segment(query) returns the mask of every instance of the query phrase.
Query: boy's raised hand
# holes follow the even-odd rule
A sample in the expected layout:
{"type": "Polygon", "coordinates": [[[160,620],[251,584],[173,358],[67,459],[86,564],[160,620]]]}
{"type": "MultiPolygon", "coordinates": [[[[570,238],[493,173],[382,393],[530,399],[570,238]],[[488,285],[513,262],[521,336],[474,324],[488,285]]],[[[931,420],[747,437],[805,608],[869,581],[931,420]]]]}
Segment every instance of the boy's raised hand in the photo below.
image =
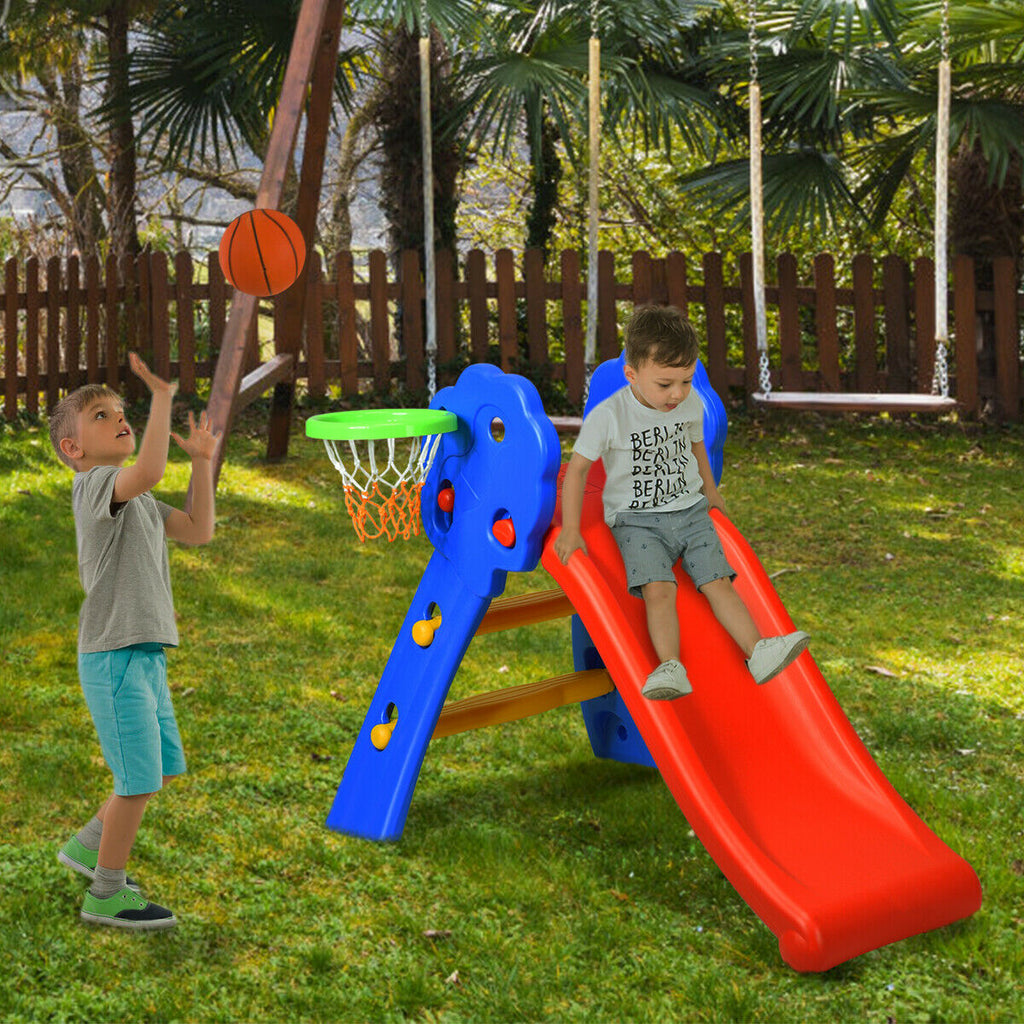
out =
{"type": "Polygon", "coordinates": [[[153,373],[136,352],[129,352],[129,365],[131,369],[147,386],[152,394],[163,393],[172,396],[176,393],[178,386],[176,382],[167,382],[153,373]]]}
{"type": "Polygon", "coordinates": [[[193,459],[212,460],[221,437],[221,432],[214,434],[210,429],[210,423],[208,413],[204,410],[201,415],[197,426],[194,415],[190,410],[188,418],[189,422],[189,435],[187,439],[173,432],[170,434],[180,447],[193,459]]]}

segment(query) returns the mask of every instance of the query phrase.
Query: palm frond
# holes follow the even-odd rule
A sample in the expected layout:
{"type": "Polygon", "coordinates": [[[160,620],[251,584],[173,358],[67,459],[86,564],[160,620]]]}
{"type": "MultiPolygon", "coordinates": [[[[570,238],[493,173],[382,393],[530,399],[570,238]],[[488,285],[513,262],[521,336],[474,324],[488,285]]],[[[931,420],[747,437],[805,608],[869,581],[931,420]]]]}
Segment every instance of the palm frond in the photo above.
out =
{"type": "Polygon", "coordinates": [[[902,19],[899,0],[859,0],[855,3],[837,2],[833,0],[800,0],[800,2],[780,5],[773,3],[764,16],[764,28],[785,40],[790,50],[804,39],[814,39],[827,48],[846,55],[863,45],[897,47],[902,19]]]}
{"type": "Polygon", "coordinates": [[[627,138],[640,141],[645,151],[660,147],[671,156],[674,131],[689,151],[709,155],[714,141],[720,138],[730,120],[725,109],[731,102],[718,91],[684,81],[675,76],[637,68],[628,68],[622,76],[608,86],[604,118],[605,127],[624,143],[627,138]]]}
{"type": "MultiPolygon", "coordinates": [[[[784,233],[794,230],[826,229],[852,216],[863,217],[863,211],[848,185],[842,164],[835,155],[809,149],[799,149],[788,152],[766,155],[763,161],[765,225],[771,232],[784,233]]],[[[691,193],[711,206],[717,217],[733,213],[733,228],[750,221],[750,178],[748,160],[727,161],[682,177],[679,183],[682,191],[691,193]]]]}
{"type": "MultiPolygon", "coordinates": [[[[297,4],[262,0],[211,0],[203,5],[167,5],[151,21],[140,26],[129,65],[131,110],[140,118],[139,136],[156,152],[162,150],[168,163],[201,159],[221,163],[223,149],[237,163],[239,140],[258,152],[277,100],[294,29],[297,4]]],[[[98,113],[109,120],[119,113],[105,106],[98,113]]],[[[99,75],[109,70],[101,65],[99,75]]]]}
{"type": "Polygon", "coordinates": [[[347,14],[361,27],[365,28],[370,25],[385,26],[403,25],[407,31],[419,34],[423,32],[425,25],[437,30],[449,43],[470,33],[475,25],[479,27],[485,25],[486,5],[473,0],[347,0],[347,14]]]}
{"type": "Polygon", "coordinates": [[[910,129],[872,140],[848,154],[848,161],[857,183],[853,191],[857,203],[865,209],[869,225],[875,230],[881,230],[897,196],[904,186],[921,150],[932,152],[935,144],[935,117],[926,118],[910,129]]]}

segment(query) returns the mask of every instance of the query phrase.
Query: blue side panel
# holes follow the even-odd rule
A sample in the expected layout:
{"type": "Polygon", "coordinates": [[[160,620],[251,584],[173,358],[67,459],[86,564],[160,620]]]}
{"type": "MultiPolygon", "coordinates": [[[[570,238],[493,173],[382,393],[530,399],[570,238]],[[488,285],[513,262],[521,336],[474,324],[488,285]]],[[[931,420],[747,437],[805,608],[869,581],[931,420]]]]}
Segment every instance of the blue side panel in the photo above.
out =
{"type": "MultiPolygon", "coordinates": [[[[722,400],[711,386],[704,365],[698,360],[693,385],[701,396],[704,406],[704,439],[716,484],[720,483],[723,470],[723,454],[728,428],[726,412],[722,400]]],[[[625,356],[624,352],[617,358],[608,360],[598,366],[592,376],[584,413],[584,418],[593,407],[627,384],[624,372],[625,356]]]]}
{"type": "Polygon", "coordinates": [[[425,529],[435,548],[406,616],[348,762],[327,821],[329,828],[376,840],[396,839],[401,835],[420,769],[452,680],[492,598],[503,592],[508,571],[532,571],[539,561],[543,539],[553,515],[561,453],[557,433],[545,413],[536,388],[522,376],[506,374],[492,365],[475,365],[465,369],[454,386],[442,390],[431,405],[457,414],[459,429],[441,437],[437,455],[420,495],[425,529]],[[428,647],[420,647],[412,637],[413,627],[440,614],[441,621],[428,647]],[[373,728],[391,721],[396,722],[382,750],[371,741],[373,728]],[[511,520],[515,540],[503,544],[493,533],[498,520],[511,520]],[[451,488],[455,504],[449,513],[438,506],[438,491],[451,488]]]}
{"type": "Polygon", "coordinates": [[[491,599],[469,592],[449,560],[434,552],[404,620],[358,736],[326,822],[331,829],[375,840],[397,840],[401,835],[425,753],[455,673],[491,599]],[[412,626],[428,618],[437,609],[443,618],[429,647],[422,648],[412,639],[412,626]],[[396,723],[386,747],[381,751],[372,744],[371,729],[394,718],[396,723]]]}
{"type": "MultiPolygon", "coordinates": [[[[588,735],[595,756],[624,762],[656,767],[655,762],[617,690],[586,701],[580,705],[588,735]]],[[[578,615],[574,615],[571,620],[574,664],[575,671],[585,671],[605,666],[590,636],[578,615]]]]}

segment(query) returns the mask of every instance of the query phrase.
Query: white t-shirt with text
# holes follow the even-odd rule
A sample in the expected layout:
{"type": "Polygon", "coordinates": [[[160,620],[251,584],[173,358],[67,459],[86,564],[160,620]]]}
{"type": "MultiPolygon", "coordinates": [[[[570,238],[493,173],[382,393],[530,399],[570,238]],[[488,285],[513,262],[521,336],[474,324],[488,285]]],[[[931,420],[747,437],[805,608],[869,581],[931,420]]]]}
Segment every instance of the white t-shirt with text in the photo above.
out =
{"type": "Polygon", "coordinates": [[[697,390],[692,388],[683,402],[669,412],[654,410],[641,403],[627,385],[593,408],[583,422],[574,450],[590,461],[603,460],[607,477],[603,493],[604,518],[612,526],[617,514],[624,511],[668,512],[689,508],[701,499],[702,481],[691,445],[703,441],[703,403],[697,390]]]}

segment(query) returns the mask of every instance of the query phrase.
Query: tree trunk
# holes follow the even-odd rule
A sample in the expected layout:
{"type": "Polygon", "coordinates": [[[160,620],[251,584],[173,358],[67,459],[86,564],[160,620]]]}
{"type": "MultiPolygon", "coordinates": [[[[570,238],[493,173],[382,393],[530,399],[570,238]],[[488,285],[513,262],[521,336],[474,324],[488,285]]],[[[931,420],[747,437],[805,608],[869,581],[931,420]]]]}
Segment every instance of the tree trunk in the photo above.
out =
{"type": "MultiPolygon", "coordinates": [[[[385,36],[381,44],[381,66],[388,71],[372,101],[372,115],[382,147],[381,204],[388,221],[389,244],[393,257],[405,249],[423,249],[424,232],[418,37],[402,27],[385,36]]],[[[433,125],[434,225],[437,248],[454,248],[456,240],[457,181],[464,162],[457,131],[444,123],[445,114],[456,106],[451,80],[449,56],[438,33],[431,35],[431,104],[433,125]]]]}
{"type": "MultiPolygon", "coordinates": [[[[994,286],[993,258],[1004,256],[1014,257],[1020,278],[1024,248],[1024,194],[1022,190],[1022,165],[1019,157],[1013,157],[1003,182],[991,180],[989,165],[978,143],[972,147],[963,147],[951,161],[950,244],[953,253],[972,256],[975,262],[976,288],[989,292],[994,286]]],[[[977,314],[976,336],[979,374],[993,379],[996,375],[995,320],[993,311],[983,310],[977,314]]]]}
{"type": "Polygon", "coordinates": [[[77,56],[65,69],[59,82],[49,67],[36,72],[37,77],[50,102],[51,119],[57,134],[59,163],[68,198],[67,209],[73,247],[83,256],[95,254],[107,233],[103,217],[106,200],[93,157],[91,141],[80,120],[81,105],[82,69],[77,56]]]}
{"type": "Polygon", "coordinates": [[[351,204],[355,189],[355,178],[359,167],[368,154],[369,146],[359,144],[364,138],[366,128],[371,124],[372,112],[369,104],[364,104],[353,113],[343,135],[336,164],[336,179],[330,221],[324,232],[323,243],[328,255],[350,249],[352,242],[351,204]]]}
{"type": "Polygon", "coordinates": [[[1024,246],[1024,194],[1022,190],[1022,170],[1020,157],[1014,157],[1003,182],[990,180],[990,169],[979,144],[971,148],[963,148],[953,157],[950,175],[953,193],[950,205],[950,241],[953,252],[989,262],[996,256],[1012,256],[1019,264],[1024,246]]]}
{"type": "MultiPolygon", "coordinates": [[[[422,131],[420,109],[419,38],[401,26],[381,39],[380,65],[386,73],[369,104],[382,151],[380,205],[387,219],[390,256],[396,279],[401,281],[401,253],[408,249],[419,250],[423,266],[425,233],[423,191],[422,131]]],[[[450,73],[450,58],[437,31],[431,34],[431,102],[434,205],[434,240],[436,249],[456,249],[457,181],[464,162],[457,129],[445,122],[445,115],[457,106],[450,73]]],[[[397,304],[394,333],[400,353],[404,353],[402,303],[397,304]]]]}
{"type": "Polygon", "coordinates": [[[534,135],[530,133],[531,190],[532,197],[527,219],[526,247],[542,249],[546,263],[557,214],[559,184],[563,175],[563,168],[557,151],[558,129],[545,113],[542,117],[539,146],[533,141],[534,135]]]}
{"type": "Polygon", "coordinates": [[[128,96],[129,79],[128,68],[128,37],[130,17],[128,0],[116,0],[105,10],[104,27],[110,64],[107,101],[112,111],[112,121],[108,136],[110,180],[108,202],[109,229],[113,254],[135,258],[140,250],[137,226],[136,149],[135,133],[128,96]]]}

